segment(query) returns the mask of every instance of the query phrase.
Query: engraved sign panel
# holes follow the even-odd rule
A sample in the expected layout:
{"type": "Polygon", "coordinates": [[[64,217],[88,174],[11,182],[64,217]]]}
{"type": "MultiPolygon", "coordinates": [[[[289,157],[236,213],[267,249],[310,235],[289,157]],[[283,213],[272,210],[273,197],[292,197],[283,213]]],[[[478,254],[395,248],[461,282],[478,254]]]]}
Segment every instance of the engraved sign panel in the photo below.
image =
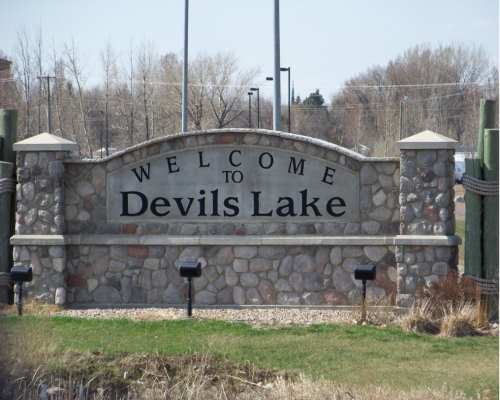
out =
{"type": "Polygon", "coordinates": [[[107,178],[107,214],[109,222],[170,222],[174,221],[193,222],[241,221],[318,222],[333,221],[338,222],[359,220],[359,175],[341,165],[300,153],[266,147],[237,145],[233,146],[207,146],[157,155],[110,173],[107,178]]]}

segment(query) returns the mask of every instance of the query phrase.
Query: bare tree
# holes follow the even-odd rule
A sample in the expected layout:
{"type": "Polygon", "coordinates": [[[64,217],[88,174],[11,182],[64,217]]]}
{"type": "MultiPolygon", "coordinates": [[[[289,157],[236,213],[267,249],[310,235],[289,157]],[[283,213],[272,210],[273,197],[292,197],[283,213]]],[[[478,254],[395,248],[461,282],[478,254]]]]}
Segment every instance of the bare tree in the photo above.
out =
{"type": "Polygon", "coordinates": [[[29,38],[25,30],[17,34],[17,38],[15,71],[17,76],[21,86],[24,100],[24,104],[25,116],[22,120],[24,121],[24,134],[28,136],[31,132],[31,128],[32,90],[33,79],[32,60],[29,38]]]}
{"type": "Polygon", "coordinates": [[[42,129],[42,114],[43,88],[43,81],[41,77],[44,75],[43,68],[43,36],[41,28],[37,32],[35,47],[34,52],[38,76],[38,97],[37,102],[38,120],[37,118],[38,133],[41,133],[42,129]]]}
{"type": "Polygon", "coordinates": [[[137,62],[137,70],[138,76],[141,86],[141,93],[144,117],[145,139],[149,141],[150,137],[150,104],[152,96],[152,81],[154,65],[154,53],[152,43],[147,44],[143,44],[139,52],[137,62]]]}
{"type": "Polygon", "coordinates": [[[131,147],[134,143],[134,117],[135,119],[134,112],[134,85],[133,83],[134,71],[133,52],[133,48],[134,47],[130,46],[129,59],[129,92],[130,90],[129,103],[130,114],[129,125],[129,142],[131,147]]]}
{"type": "Polygon", "coordinates": [[[252,70],[241,72],[238,69],[236,57],[232,53],[226,54],[220,53],[207,59],[206,68],[208,73],[209,93],[209,103],[216,121],[216,128],[223,128],[229,125],[243,114],[242,100],[250,87],[257,74],[257,70],[252,70]]]}
{"type": "Polygon", "coordinates": [[[480,97],[487,95],[488,60],[481,48],[456,45],[433,48],[427,45],[413,47],[386,65],[373,68],[346,82],[342,91],[333,96],[330,109],[333,115],[332,120],[335,128],[330,139],[338,142],[343,138],[346,145],[354,146],[357,142],[371,146],[377,154],[397,154],[396,141],[401,137],[405,137],[426,129],[434,130],[456,139],[468,148],[473,147],[477,133],[478,109],[480,97]]]}
{"type": "Polygon", "coordinates": [[[71,45],[65,45],[64,55],[65,53],[66,66],[70,73],[77,87],[79,107],[83,133],[86,142],[88,153],[91,158],[93,157],[93,152],[91,140],[88,129],[86,112],[85,107],[85,98],[83,77],[78,54],[74,40],[73,39],[71,45]]]}
{"type": "MultiPolygon", "coordinates": [[[[104,75],[104,102],[105,128],[104,126],[105,134],[105,142],[106,156],[109,156],[109,148],[111,144],[110,127],[110,101],[112,100],[115,82],[117,74],[116,58],[109,42],[107,42],[105,50],[101,54],[101,59],[104,75]]],[[[102,150],[102,141],[101,139],[100,146],[102,150]]],[[[102,131],[100,137],[102,139],[102,131]]]]}
{"type": "Polygon", "coordinates": [[[57,119],[57,123],[58,129],[63,137],[66,137],[64,118],[66,107],[66,102],[64,98],[64,85],[65,81],[64,66],[64,62],[57,53],[56,48],[54,43],[52,46],[52,52],[51,59],[53,74],[55,77],[53,91],[53,95],[55,108],[55,112],[57,119]]]}

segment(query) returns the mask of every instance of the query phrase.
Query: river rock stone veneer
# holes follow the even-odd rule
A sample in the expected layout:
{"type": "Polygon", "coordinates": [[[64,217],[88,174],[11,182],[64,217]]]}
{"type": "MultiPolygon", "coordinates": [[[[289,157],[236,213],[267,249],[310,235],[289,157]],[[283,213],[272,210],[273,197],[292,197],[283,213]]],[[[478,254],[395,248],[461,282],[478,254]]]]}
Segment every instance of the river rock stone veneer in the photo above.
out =
{"type": "Polygon", "coordinates": [[[15,144],[18,155],[16,221],[16,235],[12,237],[15,261],[33,266],[34,281],[27,285],[27,295],[41,301],[60,304],[184,304],[186,286],[176,267],[176,261],[187,259],[199,259],[203,268],[202,277],[195,280],[195,302],[201,304],[236,304],[339,305],[358,304],[361,284],[353,279],[354,266],[370,263],[377,265],[377,280],[368,284],[368,298],[374,304],[410,305],[424,286],[445,277],[456,268],[458,239],[454,235],[453,182],[453,141],[436,134],[426,132],[401,141],[401,158],[376,158],[366,157],[327,142],[287,133],[261,130],[236,129],[199,132],[154,139],[100,160],[82,160],[69,155],[76,148],[73,143],[46,133],[15,144]],[[109,221],[107,199],[110,174],[131,169],[156,157],[165,158],[186,151],[196,152],[213,147],[224,149],[238,148],[279,149],[283,154],[327,166],[323,180],[333,177],[332,169],[339,168],[354,174],[359,203],[346,205],[356,209],[358,217],[338,222],[319,218],[307,220],[282,219],[198,221],[192,218],[187,222],[167,220],[123,222],[109,221]]]}

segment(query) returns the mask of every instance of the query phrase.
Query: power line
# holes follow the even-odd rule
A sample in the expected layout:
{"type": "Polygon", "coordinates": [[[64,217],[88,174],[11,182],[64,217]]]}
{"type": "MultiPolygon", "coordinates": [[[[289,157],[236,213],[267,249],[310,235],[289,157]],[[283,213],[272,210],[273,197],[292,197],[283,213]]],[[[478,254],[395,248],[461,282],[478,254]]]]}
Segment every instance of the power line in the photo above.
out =
{"type": "Polygon", "coordinates": [[[478,82],[469,82],[465,83],[457,82],[449,82],[445,83],[429,83],[407,84],[402,84],[380,85],[349,85],[341,87],[341,89],[355,89],[359,88],[370,89],[397,88],[422,88],[437,87],[460,86],[485,86],[489,85],[484,83],[478,82]]]}

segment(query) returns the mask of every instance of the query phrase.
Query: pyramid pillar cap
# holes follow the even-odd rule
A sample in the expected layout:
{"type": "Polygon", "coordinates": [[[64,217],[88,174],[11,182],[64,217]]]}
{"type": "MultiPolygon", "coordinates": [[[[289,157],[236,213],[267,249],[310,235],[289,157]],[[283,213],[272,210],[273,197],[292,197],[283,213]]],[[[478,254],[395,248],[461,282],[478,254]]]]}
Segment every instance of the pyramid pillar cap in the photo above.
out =
{"type": "Polygon", "coordinates": [[[429,130],[424,131],[416,134],[404,139],[397,142],[399,147],[401,150],[420,149],[455,149],[459,142],[455,140],[429,130]]]}
{"type": "Polygon", "coordinates": [[[55,151],[73,151],[78,149],[78,145],[74,142],[58,136],[45,132],[20,141],[13,144],[13,150],[18,152],[55,151]]]}

